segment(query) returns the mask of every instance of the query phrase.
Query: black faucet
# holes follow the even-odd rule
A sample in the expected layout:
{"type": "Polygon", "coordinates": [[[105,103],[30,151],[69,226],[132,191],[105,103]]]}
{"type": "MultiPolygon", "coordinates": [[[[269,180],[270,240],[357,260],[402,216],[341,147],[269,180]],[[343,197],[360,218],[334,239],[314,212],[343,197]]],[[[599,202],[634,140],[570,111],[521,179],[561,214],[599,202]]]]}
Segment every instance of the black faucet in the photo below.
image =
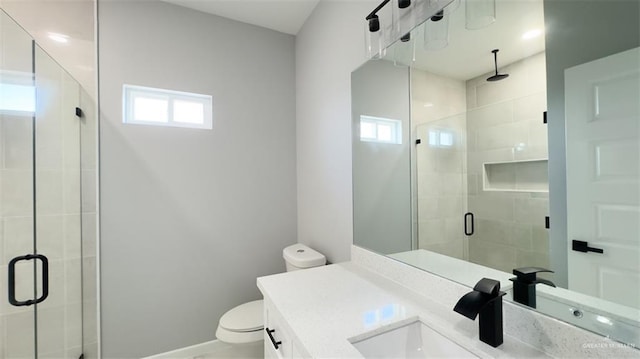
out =
{"type": "Polygon", "coordinates": [[[548,272],[553,273],[553,271],[544,268],[536,267],[525,267],[513,269],[513,273],[517,277],[509,279],[513,282],[513,299],[517,302],[536,309],[536,292],[535,285],[539,283],[548,285],[552,287],[556,287],[554,283],[548,280],[537,278],[535,274],[542,272],[548,272]]]}
{"type": "Polygon", "coordinates": [[[465,294],[456,304],[453,310],[473,320],[479,315],[479,337],[481,341],[487,343],[493,347],[497,347],[503,343],[503,327],[502,298],[506,293],[500,291],[500,282],[489,278],[483,278],[474,286],[473,291],[465,294]]]}

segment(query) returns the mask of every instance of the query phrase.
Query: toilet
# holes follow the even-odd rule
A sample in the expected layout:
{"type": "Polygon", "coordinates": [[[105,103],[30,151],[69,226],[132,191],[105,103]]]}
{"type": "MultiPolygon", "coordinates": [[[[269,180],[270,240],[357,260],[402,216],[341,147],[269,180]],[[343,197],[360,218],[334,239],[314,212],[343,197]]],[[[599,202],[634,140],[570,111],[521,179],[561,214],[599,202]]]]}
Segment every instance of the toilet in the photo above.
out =
{"type": "MultiPolygon", "coordinates": [[[[242,304],[228,311],[221,317],[216,332],[216,338],[222,342],[234,344],[240,344],[256,342],[263,340],[264,319],[263,318],[263,300],[258,300],[242,304]]],[[[320,253],[302,244],[295,244],[284,248],[283,253],[287,272],[292,271],[322,266],[326,264],[326,257],[320,253]]]]}

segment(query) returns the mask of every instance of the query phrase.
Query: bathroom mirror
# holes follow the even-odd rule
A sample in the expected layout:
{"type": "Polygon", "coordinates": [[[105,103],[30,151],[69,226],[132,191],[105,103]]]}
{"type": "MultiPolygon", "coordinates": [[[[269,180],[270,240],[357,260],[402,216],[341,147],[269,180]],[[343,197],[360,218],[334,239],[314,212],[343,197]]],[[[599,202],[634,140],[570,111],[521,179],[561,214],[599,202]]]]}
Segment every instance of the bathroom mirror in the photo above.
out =
{"type": "Polygon", "coordinates": [[[425,22],[384,52],[381,60],[370,60],[352,73],[352,92],[354,244],[469,286],[484,276],[499,279],[505,289],[511,288],[514,268],[539,267],[555,271],[538,276],[558,286],[536,285],[536,310],[631,345],[640,346],[640,164],[639,129],[640,67],[639,3],[631,1],[521,1],[495,0],[495,20],[484,28],[469,30],[465,1],[453,1],[440,15],[425,22]]]}

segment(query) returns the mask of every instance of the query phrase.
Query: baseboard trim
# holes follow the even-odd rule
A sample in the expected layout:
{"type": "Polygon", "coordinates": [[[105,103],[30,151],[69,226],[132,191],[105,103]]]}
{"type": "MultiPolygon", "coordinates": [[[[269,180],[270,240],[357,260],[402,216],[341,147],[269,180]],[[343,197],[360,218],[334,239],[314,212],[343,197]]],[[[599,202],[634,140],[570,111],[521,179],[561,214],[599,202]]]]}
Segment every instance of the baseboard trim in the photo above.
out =
{"type": "Polygon", "coordinates": [[[143,359],[190,359],[196,356],[204,354],[215,351],[218,347],[222,345],[227,345],[224,343],[218,341],[220,340],[214,340],[212,341],[206,342],[183,348],[142,358],[143,359]]]}

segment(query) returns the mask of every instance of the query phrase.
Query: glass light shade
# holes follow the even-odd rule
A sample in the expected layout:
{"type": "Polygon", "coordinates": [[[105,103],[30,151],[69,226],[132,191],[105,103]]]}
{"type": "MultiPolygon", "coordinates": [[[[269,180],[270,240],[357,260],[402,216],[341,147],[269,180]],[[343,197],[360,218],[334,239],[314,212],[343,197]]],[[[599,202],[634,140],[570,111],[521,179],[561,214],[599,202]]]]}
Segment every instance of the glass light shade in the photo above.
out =
{"type": "Polygon", "coordinates": [[[410,66],[415,60],[415,42],[412,35],[408,41],[404,41],[400,40],[393,45],[393,60],[395,66],[410,66]]]}
{"type": "Polygon", "coordinates": [[[383,30],[381,27],[378,31],[372,32],[370,31],[368,22],[365,22],[364,35],[365,33],[365,53],[368,59],[376,59],[384,57],[383,50],[383,30]]]}
{"type": "Polygon", "coordinates": [[[439,50],[444,48],[448,45],[449,37],[449,17],[446,13],[439,21],[427,20],[424,27],[424,49],[430,51],[439,50]]]}
{"type": "Polygon", "coordinates": [[[414,9],[415,5],[413,0],[412,4],[404,8],[400,8],[400,2],[403,0],[392,0],[390,5],[392,9],[392,31],[391,35],[396,39],[405,33],[410,30],[414,23],[414,19],[415,13],[414,9]]]}
{"type": "Polygon", "coordinates": [[[466,29],[473,30],[483,28],[495,22],[496,17],[495,4],[495,0],[466,0],[465,3],[466,25],[466,29]]]}

